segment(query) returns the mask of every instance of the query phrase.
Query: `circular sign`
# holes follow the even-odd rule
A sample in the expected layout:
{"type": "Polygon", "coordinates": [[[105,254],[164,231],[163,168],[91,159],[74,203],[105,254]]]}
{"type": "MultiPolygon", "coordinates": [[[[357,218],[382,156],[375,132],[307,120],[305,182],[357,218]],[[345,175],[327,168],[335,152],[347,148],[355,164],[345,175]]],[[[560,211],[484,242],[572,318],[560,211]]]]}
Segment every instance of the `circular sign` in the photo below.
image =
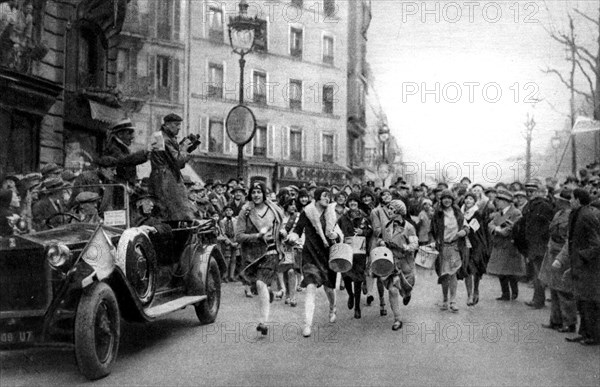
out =
{"type": "Polygon", "coordinates": [[[229,137],[236,145],[244,145],[251,141],[255,134],[256,128],[256,120],[252,111],[247,107],[243,105],[237,105],[229,111],[226,121],[226,130],[229,137]]]}

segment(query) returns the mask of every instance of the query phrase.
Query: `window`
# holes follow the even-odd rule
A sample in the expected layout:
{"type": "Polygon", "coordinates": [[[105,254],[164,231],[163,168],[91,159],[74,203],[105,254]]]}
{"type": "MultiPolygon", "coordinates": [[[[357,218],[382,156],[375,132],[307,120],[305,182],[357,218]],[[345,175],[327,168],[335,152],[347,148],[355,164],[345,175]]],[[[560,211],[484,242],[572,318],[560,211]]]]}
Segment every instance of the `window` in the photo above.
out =
{"type": "Polygon", "coordinates": [[[333,37],[329,36],[324,36],[323,39],[323,63],[329,64],[332,65],[334,64],[334,42],[333,37]]]}
{"type": "Polygon", "coordinates": [[[254,146],[253,148],[254,156],[262,157],[266,157],[267,153],[267,126],[257,126],[256,132],[253,141],[254,146]]]}
{"type": "Polygon", "coordinates": [[[255,38],[254,49],[255,51],[264,52],[268,51],[268,37],[267,22],[266,20],[258,19],[259,26],[255,34],[255,38]]]}
{"type": "Polygon", "coordinates": [[[119,49],[117,59],[117,82],[119,86],[126,86],[129,81],[130,61],[130,51],[127,49],[119,49]]]}
{"type": "Polygon", "coordinates": [[[150,78],[149,81],[149,85],[154,88],[154,95],[157,99],[166,101],[177,102],[179,101],[179,85],[180,81],[179,70],[179,61],[178,59],[163,55],[149,55],[148,60],[148,66],[147,73],[150,78]]]}
{"type": "Polygon", "coordinates": [[[223,66],[219,64],[211,63],[209,65],[209,78],[207,94],[209,97],[216,98],[223,98],[223,66]]]}
{"type": "Polygon", "coordinates": [[[224,127],[222,121],[216,120],[211,119],[209,123],[209,138],[208,151],[216,153],[223,153],[224,149],[224,127]]]}
{"type": "Polygon", "coordinates": [[[300,59],[302,58],[303,34],[302,28],[291,27],[290,40],[290,56],[300,59]]]}
{"type": "Polygon", "coordinates": [[[323,137],[323,148],[322,161],[325,162],[329,163],[333,163],[334,157],[334,135],[330,134],[324,134],[323,137]]]}
{"type": "Polygon", "coordinates": [[[87,28],[81,28],[79,37],[78,58],[77,69],[78,67],[78,83],[80,88],[96,87],[100,87],[104,86],[104,76],[105,54],[98,36],[95,32],[87,28]]]}
{"type": "Polygon", "coordinates": [[[208,17],[209,31],[209,38],[214,41],[223,42],[224,33],[223,32],[223,14],[222,10],[216,7],[212,6],[209,9],[208,17]]]}
{"type": "Polygon", "coordinates": [[[160,54],[157,58],[156,74],[157,78],[157,98],[169,100],[171,99],[170,66],[170,58],[165,56],[160,56],[160,54]]]}
{"type": "Polygon", "coordinates": [[[324,12],[325,16],[334,16],[335,14],[336,9],[335,2],[334,0],[324,0],[324,12]]]}
{"type": "Polygon", "coordinates": [[[289,105],[290,109],[298,110],[302,110],[302,80],[290,80],[289,89],[289,105]]]}
{"type": "Polygon", "coordinates": [[[165,0],[156,2],[157,10],[157,17],[156,19],[157,23],[156,27],[157,33],[157,38],[165,40],[171,40],[173,33],[173,5],[174,7],[173,0],[165,0]]]}
{"type": "Polygon", "coordinates": [[[266,78],[266,74],[262,72],[254,71],[253,76],[253,99],[255,103],[266,105],[267,101],[266,78]]]}
{"type": "Polygon", "coordinates": [[[296,129],[292,128],[290,131],[290,159],[296,161],[302,161],[303,154],[302,149],[302,133],[301,129],[296,129]]]}
{"type": "Polygon", "coordinates": [[[293,5],[299,8],[302,8],[303,6],[303,0],[292,0],[291,3],[293,5]]]}
{"type": "Polygon", "coordinates": [[[323,86],[323,92],[322,97],[323,101],[323,113],[328,114],[333,114],[334,89],[335,88],[331,85],[325,85],[327,86],[323,86]]]}

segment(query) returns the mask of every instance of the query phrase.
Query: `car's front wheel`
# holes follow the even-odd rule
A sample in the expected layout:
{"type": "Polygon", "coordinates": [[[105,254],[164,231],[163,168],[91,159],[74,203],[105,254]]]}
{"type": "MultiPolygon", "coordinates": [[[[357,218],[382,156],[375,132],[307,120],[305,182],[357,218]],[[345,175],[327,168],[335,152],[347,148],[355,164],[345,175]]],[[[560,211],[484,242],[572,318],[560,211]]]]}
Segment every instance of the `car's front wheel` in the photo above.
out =
{"type": "Polygon", "coordinates": [[[75,323],[75,354],[80,371],[86,378],[93,380],[108,376],[117,357],[120,335],[120,314],[118,304],[113,290],[105,283],[97,282],[85,289],[78,305],[75,323]]]}
{"type": "Polygon", "coordinates": [[[199,320],[203,324],[209,324],[215,321],[220,307],[221,289],[221,277],[218,265],[215,259],[211,258],[208,265],[208,270],[206,284],[206,299],[196,304],[195,307],[196,314],[199,320]]]}

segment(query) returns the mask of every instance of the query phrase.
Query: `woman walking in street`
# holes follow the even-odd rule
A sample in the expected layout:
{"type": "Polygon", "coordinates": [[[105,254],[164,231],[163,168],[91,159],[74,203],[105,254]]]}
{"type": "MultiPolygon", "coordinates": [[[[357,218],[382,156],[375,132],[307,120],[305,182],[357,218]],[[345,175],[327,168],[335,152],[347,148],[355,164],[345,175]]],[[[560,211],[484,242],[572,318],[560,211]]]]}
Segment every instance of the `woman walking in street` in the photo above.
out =
{"type": "Polygon", "coordinates": [[[467,192],[464,197],[464,203],[461,209],[469,229],[469,233],[466,240],[468,252],[466,262],[463,260],[465,279],[464,277],[468,298],[467,305],[472,306],[477,304],[479,300],[479,284],[482,277],[486,270],[486,266],[489,259],[489,234],[486,226],[478,207],[476,203],[477,197],[475,193],[471,192],[467,192]]]}
{"type": "Polygon", "coordinates": [[[260,182],[254,182],[250,188],[248,200],[238,215],[236,231],[236,241],[241,244],[242,255],[246,257],[247,262],[250,262],[240,275],[248,282],[256,284],[259,301],[260,319],[257,328],[263,335],[267,335],[268,331],[266,324],[269,318],[270,308],[270,303],[273,299],[273,294],[267,286],[277,279],[277,269],[283,254],[282,237],[280,230],[283,225],[283,213],[279,206],[268,200],[266,186],[260,182]]]}
{"type": "MultiPolygon", "coordinates": [[[[278,268],[278,277],[286,296],[285,303],[295,308],[297,304],[296,295],[296,290],[295,255],[294,244],[286,243],[284,243],[284,257],[278,268]]],[[[296,209],[295,200],[290,199],[285,203],[283,203],[284,213],[284,217],[283,221],[284,227],[281,228],[280,232],[284,240],[287,239],[288,232],[286,230],[287,226],[290,222],[291,219],[297,219],[296,214],[296,209]]]]}
{"type": "Polygon", "coordinates": [[[336,225],[337,219],[334,202],[330,206],[330,192],[324,188],[316,188],[314,195],[314,201],[306,206],[288,239],[292,244],[305,232],[305,241],[302,253],[303,269],[304,276],[302,284],[307,290],[305,301],[305,325],[302,332],[304,337],[310,337],[312,330],[312,325],[315,307],[316,289],[323,286],[329,302],[329,322],[333,324],[336,320],[336,304],[335,283],[337,273],[330,269],[328,265],[329,248],[334,242],[343,240],[343,235],[336,225]]]}
{"type": "Polygon", "coordinates": [[[366,270],[367,248],[366,244],[372,234],[372,230],[368,216],[363,211],[358,208],[360,201],[360,197],[355,194],[351,194],[347,200],[348,210],[338,221],[342,233],[347,237],[359,238],[358,241],[362,243],[363,252],[359,252],[355,251],[353,255],[352,270],[342,274],[342,278],[348,295],[348,309],[355,309],[354,317],[358,319],[361,318],[361,308],[360,304],[362,285],[366,278],[365,274],[366,270]]]}
{"type": "MultiPolygon", "coordinates": [[[[393,212],[389,205],[392,200],[391,192],[387,189],[383,189],[380,194],[380,203],[376,208],[371,211],[370,217],[373,230],[368,247],[370,252],[371,249],[377,246],[378,239],[381,238],[384,229],[391,219],[393,212]]],[[[387,311],[384,296],[384,287],[382,279],[368,272],[366,280],[367,296],[367,305],[370,305],[374,299],[372,292],[374,279],[377,283],[377,287],[380,303],[380,316],[387,316],[387,311]]],[[[370,262],[368,262],[368,266],[370,269],[370,262]]]]}
{"type": "Polygon", "coordinates": [[[447,189],[441,192],[440,201],[440,205],[434,214],[432,225],[432,231],[439,254],[436,263],[436,271],[439,277],[438,282],[442,285],[443,299],[441,310],[449,310],[453,312],[458,312],[455,301],[457,285],[457,271],[461,268],[463,257],[467,254],[465,238],[468,232],[468,227],[464,221],[464,217],[460,210],[455,204],[455,198],[451,191],[447,189]]]}

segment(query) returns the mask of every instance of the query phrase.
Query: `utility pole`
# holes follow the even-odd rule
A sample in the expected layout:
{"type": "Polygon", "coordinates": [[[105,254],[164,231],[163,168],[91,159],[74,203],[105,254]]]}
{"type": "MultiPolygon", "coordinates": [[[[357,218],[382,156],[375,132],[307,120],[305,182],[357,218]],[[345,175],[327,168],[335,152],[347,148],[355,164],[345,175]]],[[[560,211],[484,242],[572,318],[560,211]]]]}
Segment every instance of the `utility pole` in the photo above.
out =
{"type": "Polygon", "coordinates": [[[532,137],[533,131],[536,125],[533,115],[527,114],[527,118],[524,124],[526,129],[524,135],[526,142],[526,181],[531,181],[531,147],[532,137]]]}
{"type": "MultiPolygon", "coordinates": [[[[574,80],[576,68],[575,49],[576,51],[574,32],[574,27],[573,20],[571,17],[570,22],[570,26],[571,42],[570,46],[571,50],[571,59],[570,86],[570,90],[571,94],[570,99],[570,111],[571,129],[572,131],[575,123],[575,89],[574,80]]],[[[572,175],[577,177],[577,165],[576,138],[574,133],[571,133],[572,166],[572,175]]]]}

